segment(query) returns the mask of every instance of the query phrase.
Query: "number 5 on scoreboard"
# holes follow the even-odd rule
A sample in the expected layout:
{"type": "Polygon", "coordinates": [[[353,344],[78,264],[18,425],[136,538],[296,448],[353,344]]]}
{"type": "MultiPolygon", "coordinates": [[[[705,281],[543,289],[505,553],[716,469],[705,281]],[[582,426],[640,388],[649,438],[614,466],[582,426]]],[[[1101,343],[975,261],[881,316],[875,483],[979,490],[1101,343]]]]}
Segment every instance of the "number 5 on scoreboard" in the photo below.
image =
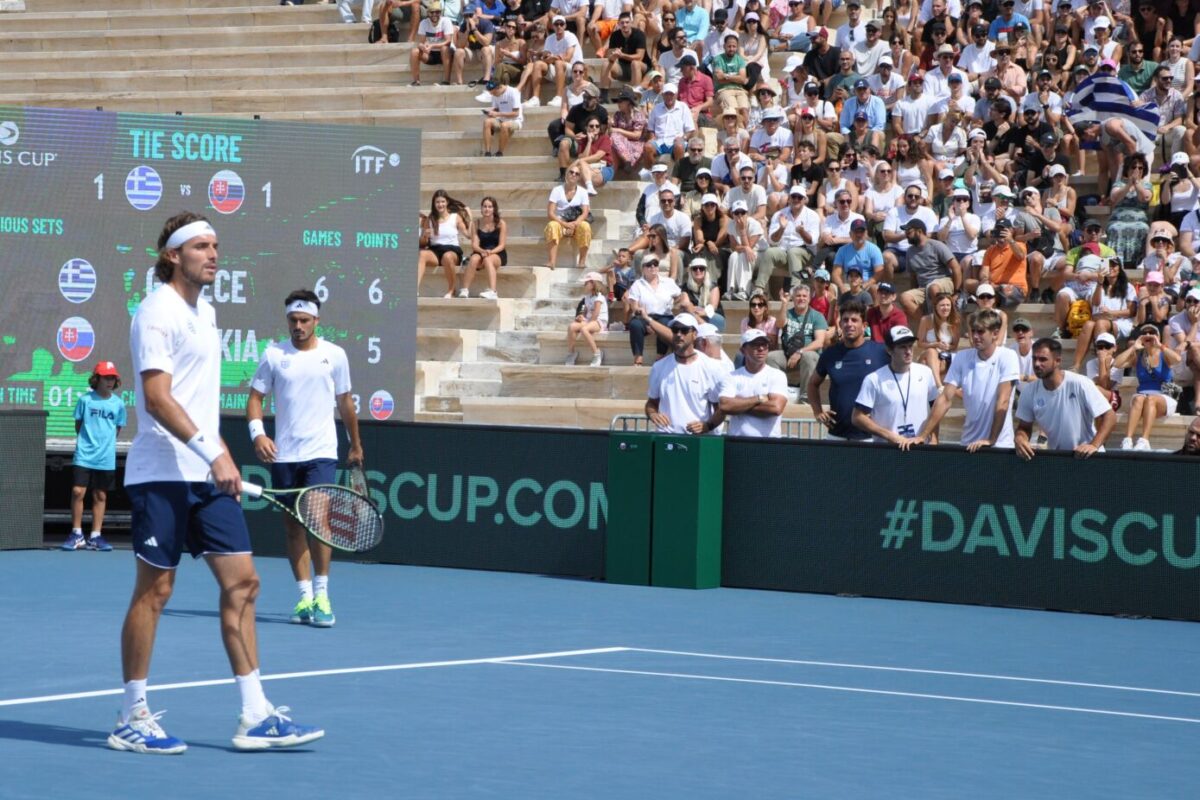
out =
{"type": "Polygon", "coordinates": [[[381,350],[379,345],[380,341],[380,337],[368,337],[368,364],[374,364],[379,363],[381,359],[381,350]]]}

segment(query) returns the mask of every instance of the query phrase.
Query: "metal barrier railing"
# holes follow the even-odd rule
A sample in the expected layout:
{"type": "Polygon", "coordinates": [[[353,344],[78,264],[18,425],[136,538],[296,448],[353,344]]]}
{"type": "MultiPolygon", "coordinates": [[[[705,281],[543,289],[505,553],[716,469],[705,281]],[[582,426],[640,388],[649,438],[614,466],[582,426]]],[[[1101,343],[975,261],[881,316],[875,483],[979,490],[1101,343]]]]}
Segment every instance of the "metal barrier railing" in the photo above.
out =
{"type": "MultiPolygon", "coordinates": [[[[819,440],[824,437],[824,426],[816,420],[800,419],[783,419],[782,424],[782,434],[784,438],[819,440]]],[[[610,432],[641,432],[650,433],[654,430],[648,419],[644,415],[628,414],[614,415],[610,424],[610,432]]]]}

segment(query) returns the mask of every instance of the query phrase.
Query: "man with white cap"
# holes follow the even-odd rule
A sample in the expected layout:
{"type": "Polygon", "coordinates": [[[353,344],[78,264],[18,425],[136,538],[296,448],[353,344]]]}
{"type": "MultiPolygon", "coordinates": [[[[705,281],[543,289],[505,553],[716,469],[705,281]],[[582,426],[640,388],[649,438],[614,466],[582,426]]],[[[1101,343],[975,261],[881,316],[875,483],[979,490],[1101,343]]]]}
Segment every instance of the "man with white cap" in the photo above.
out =
{"type": "Polygon", "coordinates": [[[678,100],[678,89],[676,83],[668,83],[663,86],[660,102],[651,111],[647,124],[651,137],[645,144],[645,159],[652,164],[659,156],[668,155],[676,161],[684,157],[687,135],[696,129],[690,109],[686,105],[678,100]]]}
{"type": "Polygon", "coordinates": [[[925,94],[935,102],[939,101],[951,95],[950,81],[951,77],[957,75],[960,81],[966,81],[966,73],[955,66],[956,54],[953,45],[947,43],[939,46],[934,53],[938,63],[925,74],[924,85],[925,94]]]}
{"type": "Polygon", "coordinates": [[[865,377],[856,399],[853,420],[855,426],[871,435],[871,441],[893,443],[905,450],[918,441],[916,437],[929,415],[930,405],[938,396],[939,389],[932,371],[928,366],[914,362],[913,353],[917,337],[909,327],[896,325],[884,333],[883,341],[890,359],[888,363],[865,377]]]}
{"type": "Polygon", "coordinates": [[[890,55],[885,54],[878,59],[875,70],[866,79],[872,94],[882,99],[890,117],[896,103],[905,87],[905,80],[895,69],[890,55]]]}
{"type": "Polygon", "coordinates": [[[267,701],[260,679],[255,627],[255,601],[260,583],[252,558],[250,537],[240,505],[241,474],[219,435],[221,344],[213,307],[200,293],[217,280],[218,235],[203,216],[187,212],[169,218],[158,237],[155,276],[163,284],[140,303],[131,323],[130,336],[139,429],[127,458],[125,484],[132,508],[132,543],[136,559],[136,582],[121,635],[124,698],[116,727],[107,739],[111,748],[139,753],[176,754],[186,751],[187,744],[165,732],[147,704],[147,680],[158,622],[174,588],[176,570],[185,548],[196,558],[203,556],[220,589],[219,614],[224,645],[241,697],[241,714],[233,743],[238,750],[296,746],[324,736],[324,730],[296,724],[267,701]]]}
{"type": "Polygon", "coordinates": [[[778,438],[782,432],[781,417],[787,402],[788,390],[786,377],[783,372],[767,364],[770,343],[768,335],[760,328],[749,328],[741,335],[741,350],[744,364],[724,378],[719,390],[719,408],[728,420],[728,435],[763,438],[778,438]]]}
{"type": "Polygon", "coordinates": [[[981,228],[981,218],[970,210],[971,194],[966,188],[958,187],[951,192],[950,203],[935,232],[936,238],[945,243],[968,275],[964,282],[969,283],[975,276],[971,275],[978,247],[978,238],[981,228]]]}
{"type": "Polygon", "coordinates": [[[659,195],[664,186],[672,186],[668,179],[670,167],[662,163],[656,163],[649,169],[650,182],[643,190],[634,214],[641,227],[641,233],[643,237],[648,231],[649,220],[661,211],[659,195]]]}
{"type": "Polygon", "coordinates": [[[525,106],[532,107],[540,105],[540,94],[542,82],[552,77],[556,85],[556,96],[546,105],[555,106],[560,104],[570,69],[576,63],[582,62],[582,48],[575,34],[567,30],[567,20],[562,14],[552,14],[551,19],[552,35],[547,36],[542,50],[535,52],[531,50],[527,77],[523,75],[522,82],[526,82],[531,95],[525,106]]]}
{"type": "Polygon", "coordinates": [[[696,349],[716,363],[723,377],[728,375],[734,371],[735,366],[733,361],[724,350],[722,346],[722,334],[714,324],[707,322],[701,322],[697,328],[696,349]]]}
{"type": "Polygon", "coordinates": [[[1030,440],[1035,422],[1047,438],[1047,449],[1074,452],[1077,458],[1084,459],[1101,450],[1117,421],[1116,412],[1094,383],[1078,373],[1064,371],[1062,367],[1062,347],[1059,341],[1052,338],[1042,338],[1033,343],[1033,371],[1038,380],[1025,384],[1016,409],[1017,428],[1014,439],[1014,446],[1017,456],[1029,462],[1036,455],[1030,440]]]}
{"type": "Polygon", "coordinates": [[[695,344],[699,322],[690,314],[684,313],[675,316],[670,322],[672,337],[672,354],[655,362],[650,373],[645,414],[659,432],[700,434],[712,431],[721,425],[725,418],[718,405],[720,384],[723,377],[717,363],[696,351],[695,344]]]}
{"type": "Polygon", "coordinates": [[[795,185],[789,188],[788,205],[776,212],[771,219],[767,234],[768,246],[758,256],[754,266],[754,280],[756,288],[766,292],[772,275],[777,268],[786,268],[793,284],[800,282],[813,258],[812,247],[817,244],[820,233],[821,219],[818,213],[807,207],[807,188],[801,185],[795,185]]]}
{"type": "MultiPolygon", "coordinates": [[[[266,347],[252,381],[246,409],[250,440],[260,461],[270,465],[273,488],[286,490],[336,482],[338,440],[333,414],[336,407],[350,439],[348,462],[351,466],[362,466],[363,456],[346,354],[342,348],[315,335],[322,303],[313,291],[306,289],[294,291],[285,298],[285,318],[290,337],[266,347]],[[272,393],[276,412],[274,439],[266,435],[262,419],[265,395],[272,393]]],[[[329,598],[329,581],[332,547],[306,534],[304,527],[288,515],[282,515],[287,542],[287,554],[301,596],[291,615],[291,622],[331,628],[335,621],[329,598]]]]}

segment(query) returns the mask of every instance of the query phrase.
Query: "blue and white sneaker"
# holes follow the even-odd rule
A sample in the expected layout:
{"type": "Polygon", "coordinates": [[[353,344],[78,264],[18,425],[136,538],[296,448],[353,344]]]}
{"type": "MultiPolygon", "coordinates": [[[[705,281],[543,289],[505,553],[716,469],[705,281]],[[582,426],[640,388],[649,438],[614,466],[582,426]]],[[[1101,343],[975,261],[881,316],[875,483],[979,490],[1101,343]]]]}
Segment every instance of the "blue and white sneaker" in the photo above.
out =
{"type": "Polygon", "coordinates": [[[79,531],[73,531],[59,548],[62,550],[69,551],[85,549],[87,545],[86,539],[83,533],[79,531]]]}
{"type": "Polygon", "coordinates": [[[88,538],[86,546],[88,550],[106,552],[112,551],[112,546],[106,541],[102,535],[99,535],[88,538]]]}
{"type": "Polygon", "coordinates": [[[270,716],[257,723],[248,723],[244,716],[240,717],[236,733],[232,740],[233,746],[240,750],[258,750],[299,746],[321,738],[325,735],[325,731],[314,726],[300,725],[293,722],[286,714],[290,709],[285,706],[272,708],[270,716]]]}
{"type": "Polygon", "coordinates": [[[119,720],[117,726],[108,738],[107,742],[111,749],[147,754],[180,754],[186,751],[187,745],[181,740],[166,733],[158,723],[165,711],[151,714],[147,708],[142,708],[127,722],[122,724],[119,720]]]}
{"type": "Polygon", "coordinates": [[[315,627],[327,628],[335,626],[336,618],[332,611],[331,604],[327,594],[317,594],[314,599],[311,610],[311,625],[315,627]]]}
{"type": "Polygon", "coordinates": [[[301,598],[297,603],[290,615],[289,621],[293,624],[309,624],[312,620],[312,600],[301,598]]]}

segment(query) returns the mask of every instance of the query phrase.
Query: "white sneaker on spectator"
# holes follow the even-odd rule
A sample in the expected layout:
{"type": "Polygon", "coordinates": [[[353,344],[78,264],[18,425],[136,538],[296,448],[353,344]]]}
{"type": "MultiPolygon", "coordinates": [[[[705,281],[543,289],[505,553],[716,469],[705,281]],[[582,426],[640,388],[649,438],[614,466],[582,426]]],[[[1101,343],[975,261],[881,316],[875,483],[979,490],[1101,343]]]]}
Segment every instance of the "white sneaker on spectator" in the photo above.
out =
{"type": "Polygon", "coordinates": [[[480,299],[493,300],[497,300],[498,296],[496,292],[491,290],[485,290],[479,294],[480,299]]]}
{"type": "Polygon", "coordinates": [[[598,193],[594,186],[591,182],[588,182],[585,188],[588,195],[594,196],[598,193]]]}
{"type": "Polygon", "coordinates": [[[523,104],[523,107],[532,108],[539,107],[541,104],[540,100],[537,96],[532,97],[523,104]]]}
{"type": "Polygon", "coordinates": [[[602,351],[597,351],[592,357],[589,366],[594,367],[598,367],[602,365],[603,357],[602,351]]]}
{"type": "Polygon", "coordinates": [[[561,106],[562,102],[562,97],[556,96],[550,100],[547,104],[547,106],[561,106]]]}
{"type": "Polygon", "coordinates": [[[465,288],[461,288],[458,293],[458,298],[469,298],[469,290],[465,288]]]}
{"type": "Polygon", "coordinates": [[[1133,441],[1131,437],[1124,437],[1122,440],[1120,449],[1127,451],[1133,449],[1133,441]]]}
{"type": "Polygon", "coordinates": [[[1150,442],[1145,438],[1139,437],[1133,449],[1136,451],[1148,451],[1152,450],[1150,442]]]}
{"type": "Polygon", "coordinates": [[[569,352],[564,361],[564,366],[571,366],[576,364],[577,360],[577,352],[569,352]]]}
{"type": "Polygon", "coordinates": [[[475,96],[475,100],[481,103],[485,103],[489,102],[492,98],[491,94],[486,90],[475,96]]]}
{"type": "Polygon", "coordinates": [[[448,292],[443,295],[443,299],[453,299],[454,297],[453,293],[449,292],[448,292]]]}

